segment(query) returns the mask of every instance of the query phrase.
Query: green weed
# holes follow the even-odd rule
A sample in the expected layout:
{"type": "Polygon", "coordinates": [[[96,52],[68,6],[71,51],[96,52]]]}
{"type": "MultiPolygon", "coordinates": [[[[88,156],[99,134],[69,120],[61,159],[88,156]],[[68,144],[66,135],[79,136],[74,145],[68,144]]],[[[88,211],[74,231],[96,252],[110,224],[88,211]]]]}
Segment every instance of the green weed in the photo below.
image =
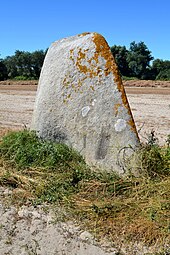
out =
{"type": "Polygon", "coordinates": [[[63,144],[58,144],[42,140],[38,138],[35,132],[30,132],[26,130],[18,132],[12,132],[7,135],[3,137],[2,141],[0,145],[0,155],[4,158],[12,163],[19,169],[23,169],[27,167],[40,167],[55,168],[59,165],[66,165],[67,163],[72,161],[77,162],[82,161],[83,163],[83,158],[76,152],[67,146],[63,144]]]}

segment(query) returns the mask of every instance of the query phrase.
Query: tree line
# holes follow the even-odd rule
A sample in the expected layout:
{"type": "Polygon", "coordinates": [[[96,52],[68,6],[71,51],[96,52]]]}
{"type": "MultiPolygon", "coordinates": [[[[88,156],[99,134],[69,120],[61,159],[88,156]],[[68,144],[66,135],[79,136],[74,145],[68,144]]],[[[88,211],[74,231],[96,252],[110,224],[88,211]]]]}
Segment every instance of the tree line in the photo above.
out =
{"type": "Polygon", "coordinates": [[[31,53],[29,52],[16,50],[14,55],[12,56],[8,56],[4,59],[0,59],[0,80],[12,79],[19,80],[26,80],[30,79],[31,80],[35,79],[39,79],[40,73],[43,63],[47,50],[46,51],[42,50],[38,50],[31,53]]]}
{"type": "Polygon", "coordinates": [[[134,40],[130,45],[129,50],[124,46],[117,46],[115,45],[111,47],[111,51],[116,61],[122,76],[125,78],[132,78],[132,77],[140,79],[153,80],[170,80],[170,61],[168,60],[154,59],[154,58],[151,54],[151,52],[145,44],[146,43],[142,42],[136,43],[134,40]]]}
{"type": "MultiPolygon", "coordinates": [[[[170,61],[168,60],[154,59],[150,51],[144,42],[137,43],[134,41],[130,43],[130,46],[128,50],[125,46],[119,46],[115,45],[111,47],[111,51],[119,68],[121,74],[124,79],[130,79],[135,78],[139,79],[156,80],[170,80],[170,61]]],[[[43,63],[47,50],[38,50],[31,53],[30,52],[22,51],[17,50],[13,56],[9,56],[3,59],[0,59],[0,80],[13,79],[23,80],[30,79],[38,79],[40,74],[43,63]]]]}

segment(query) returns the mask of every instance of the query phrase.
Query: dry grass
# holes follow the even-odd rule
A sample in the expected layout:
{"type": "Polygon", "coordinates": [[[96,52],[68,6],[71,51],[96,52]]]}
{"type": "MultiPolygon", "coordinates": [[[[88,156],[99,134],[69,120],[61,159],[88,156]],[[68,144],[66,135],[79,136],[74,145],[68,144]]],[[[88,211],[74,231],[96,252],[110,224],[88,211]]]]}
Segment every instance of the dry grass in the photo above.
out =
{"type": "Polygon", "coordinates": [[[82,191],[77,194],[73,195],[73,198],[75,209],[81,217],[83,211],[83,216],[86,220],[84,224],[91,228],[97,236],[102,237],[106,235],[113,241],[121,237],[125,242],[134,241],[141,241],[149,245],[153,245],[156,242],[163,243],[166,239],[166,241],[170,240],[170,177],[166,178],[159,181],[155,181],[137,178],[133,178],[126,181],[118,181],[113,184],[113,190],[112,195],[109,190],[109,186],[107,183],[95,182],[91,182],[83,183],[82,191]],[[119,190],[116,190],[116,186],[118,186],[119,190]]]}

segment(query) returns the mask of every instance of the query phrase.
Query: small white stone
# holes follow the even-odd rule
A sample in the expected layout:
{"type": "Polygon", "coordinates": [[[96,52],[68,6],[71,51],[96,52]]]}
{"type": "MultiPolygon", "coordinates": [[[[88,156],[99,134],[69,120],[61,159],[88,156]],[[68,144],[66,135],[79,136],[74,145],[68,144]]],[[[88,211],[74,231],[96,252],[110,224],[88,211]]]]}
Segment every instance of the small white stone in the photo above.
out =
{"type": "Polygon", "coordinates": [[[80,239],[83,241],[93,240],[94,239],[92,235],[87,231],[85,231],[80,234],[80,239]]]}
{"type": "Polygon", "coordinates": [[[88,106],[86,106],[82,108],[81,112],[83,117],[85,117],[88,113],[90,111],[90,107],[88,106]]]}
{"type": "Polygon", "coordinates": [[[25,218],[29,217],[29,211],[26,209],[22,209],[18,211],[18,215],[20,218],[24,218],[25,216],[25,218]]]}
{"type": "Polygon", "coordinates": [[[5,189],[4,191],[4,195],[11,195],[12,193],[12,191],[8,189],[5,189]]]}
{"type": "Polygon", "coordinates": [[[118,119],[115,124],[114,126],[116,131],[116,132],[120,132],[126,129],[127,124],[125,120],[121,119],[118,119]]]}
{"type": "Polygon", "coordinates": [[[97,100],[95,98],[92,102],[92,106],[94,106],[97,100]]]}
{"type": "Polygon", "coordinates": [[[19,210],[21,211],[18,211],[18,215],[20,218],[24,217],[24,213],[23,210],[19,210]]]}
{"type": "Polygon", "coordinates": [[[35,210],[35,211],[32,212],[32,215],[34,219],[40,219],[41,218],[41,214],[35,210]]]}

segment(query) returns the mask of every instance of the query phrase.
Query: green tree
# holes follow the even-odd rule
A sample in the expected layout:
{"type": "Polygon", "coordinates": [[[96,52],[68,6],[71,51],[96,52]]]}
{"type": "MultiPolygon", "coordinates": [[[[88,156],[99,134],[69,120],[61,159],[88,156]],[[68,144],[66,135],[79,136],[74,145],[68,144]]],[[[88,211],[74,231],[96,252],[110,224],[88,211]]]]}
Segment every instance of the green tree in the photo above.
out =
{"type": "Polygon", "coordinates": [[[149,71],[150,67],[150,61],[153,60],[151,53],[147,47],[144,42],[135,43],[135,41],[133,41],[130,45],[130,47],[128,53],[127,60],[130,71],[130,76],[136,77],[141,79],[145,78],[145,73],[149,71]]]}
{"type": "Polygon", "coordinates": [[[33,77],[36,79],[38,79],[40,75],[41,70],[44,60],[46,54],[47,53],[42,50],[36,50],[38,51],[34,51],[31,55],[31,66],[33,73],[33,77]]]}
{"type": "Polygon", "coordinates": [[[1,80],[6,80],[8,78],[6,65],[5,65],[3,60],[1,58],[0,60],[0,80],[3,81],[1,80]]]}
{"type": "Polygon", "coordinates": [[[8,56],[4,59],[4,63],[7,69],[7,74],[9,79],[11,79],[18,75],[17,70],[15,59],[15,57],[13,56],[8,56]]]}
{"type": "Polygon", "coordinates": [[[170,78],[170,69],[165,69],[167,70],[159,71],[161,72],[157,75],[156,80],[168,80],[169,82],[170,78]]]}
{"type": "Polygon", "coordinates": [[[31,59],[31,53],[23,51],[16,50],[18,51],[15,52],[15,56],[14,56],[17,69],[18,76],[22,76],[27,78],[31,78],[32,76],[31,59]]]}
{"type": "Polygon", "coordinates": [[[38,79],[40,74],[46,52],[45,50],[45,52],[42,50],[34,51],[33,53],[22,51],[17,50],[13,56],[5,58],[4,62],[7,68],[8,76],[11,79],[18,77],[24,79],[38,79]]]}
{"type": "Polygon", "coordinates": [[[120,71],[121,75],[125,76],[129,76],[130,71],[129,68],[127,60],[128,52],[128,51],[125,46],[117,46],[115,45],[111,47],[111,50],[112,54],[114,57],[120,71]]]}
{"type": "Polygon", "coordinates": [[[170,61],[166,60],[164,61],[160,59],[155,59],[152,64],[152,69],[154,73],[155,77],[155,79],[160,80],[170,80],[170,61]]]}

